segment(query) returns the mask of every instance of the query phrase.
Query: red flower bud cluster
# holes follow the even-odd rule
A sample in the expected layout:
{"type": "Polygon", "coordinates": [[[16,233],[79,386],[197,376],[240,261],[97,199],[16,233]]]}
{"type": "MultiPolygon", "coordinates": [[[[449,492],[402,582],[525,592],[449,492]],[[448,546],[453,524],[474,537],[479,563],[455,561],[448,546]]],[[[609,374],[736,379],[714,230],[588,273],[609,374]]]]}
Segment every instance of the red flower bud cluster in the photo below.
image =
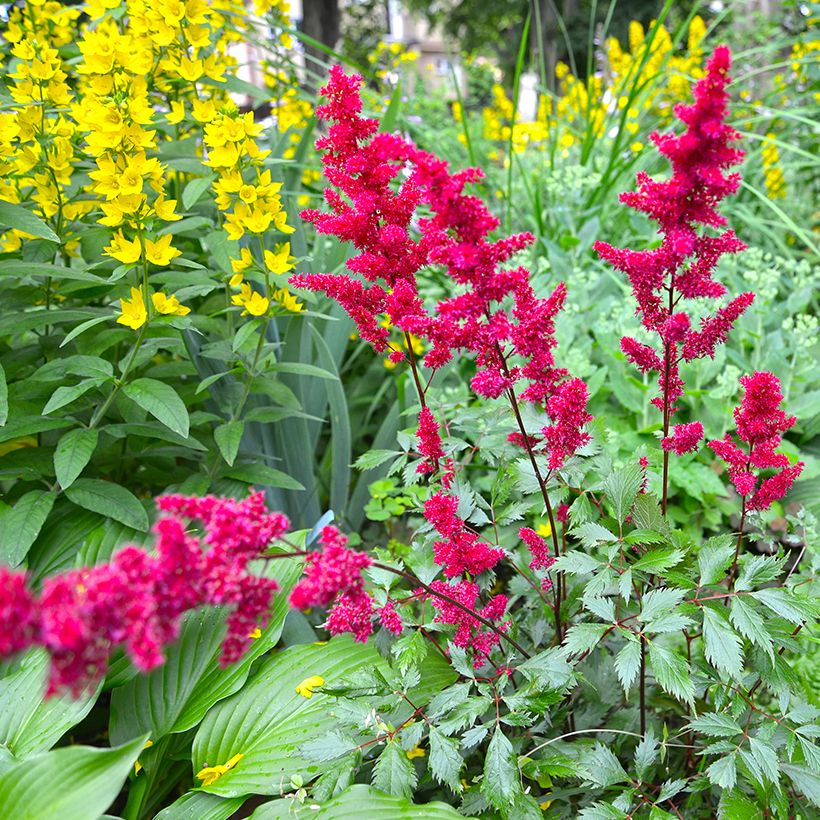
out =
{"type": "Polygon", "coordinates": [[[0,617],[15,628],[4,630],[0,643],[0,658],[4,659],[31,646],[43,646],[51,656],[49,694],[68,689],[78,693],[104,675],[113,647],[122,646],[138,669],[147,672],[164,662],[163,649],[178,636],[182,614],[203,605],[226,606],[229,612],[221,659],[224,666],[238,659],[248,647],[253,629],[266,626],[273,594],[278,587],[275,580],[256,576],[247,571],[248,562],[260,556],[272,540],[282,536],[290,524],[283,515],[266,511],[262,492],[241,500],[211,497],[195,498],[168,496],[158,498],[158,508],[167,515],[156,524],[156,555],[129,545],[117,553],[109,563],[69,571],[45,579],[39,595],[27,588],[25,573],[0,567],[0,617]],[[206,534],[201,540],[186,532],[185,519],[198,519],[206,534]]]}
{"type": "Polygon", "coordinates": [[[724,438],[710,441],[708,445],[727,466],[729,475],[739,494],[744,497],[745,510],[766,510],[775,501],[783,497],[805,467],[802,461],[791,466],[786,455],[774,452],[781,442],[781,435],[795,424],[796,418],[785,414],[780,407],[783,397],[779,381],[771,372],[756,372],[739,379],[745,391],[740,406],[733,409],[739,440],[747,445],[746,450],[734,441],[731,434],[727,433],[724,438]],[[777,470],[773,475],[763,478],[760,472],[771,469],[777,470]]]}
{"type": "Polygon", "coordinates": [[[663,449],[672,451],[679,455],[696,451],[704,434],[703,427],[700,422],[694,422],[678,425],[672,428],[672,436],[667,436],[662,439],[662,445],[663,449]]]}
{"type": "Polygon", "coordinates": [[[731,56],[728,47],[718,46],[708,64],[705,75],[694,87],[694,104],[676,106],[675,115],[687,127],[682,135],[652,133],[651,139],[673,167],[669,180],[657,181],[642,172],[637,175],[638,190],[621,194],[621,201],[657,222],[663,239],[658,247],[647,250],[621,249],[600,241],[594,247],[616,269],[628,274],[643,326],[659,337],[661,352],[628,336],[620,343],[625,356],[644,373],[657,372],[662,396],[652,401],[665,415],[665,422],[676,409],[676,402],[683,394],[684,384],[679,375],[679,362],[714,356],[717,345],[724,343],[735,321],[752,304],[754,293],[742,293],[712,315],[702,318],[697,329],[689,315],[679,308],[681,301],[701,298],[718,299],[726,293],[726,287],[711,277],[722,254],[740,252],[745,246],[730,229],[714,235],[701,229],[721,229],[727,222],[717,211],[718,202],[738,189],[740,174],[723,172],[741,161],[744,152],[732,146],[741,136],[726,123],[729,74],[731,56]]]}

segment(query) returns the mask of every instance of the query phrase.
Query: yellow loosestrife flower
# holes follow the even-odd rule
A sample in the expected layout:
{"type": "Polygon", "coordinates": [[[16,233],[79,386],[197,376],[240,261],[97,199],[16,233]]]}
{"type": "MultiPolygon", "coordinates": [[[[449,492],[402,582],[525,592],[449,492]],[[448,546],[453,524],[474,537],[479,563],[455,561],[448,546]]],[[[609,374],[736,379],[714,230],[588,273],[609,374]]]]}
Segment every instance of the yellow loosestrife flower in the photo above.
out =
{"type": "Polygon", "coordinates": [[[290,254],[290,243],[288,242],[277,247],[276,251],[265,250],[264,254],[265,264],[269,271],[278,275],[283,274],[293,269],[295,260],[290,254]]]}
{"type": "Polygon", "coordinates": [[[225,773],[233,768],[244,758],[244,754],[237,754],[232,757],[224,764],[213,766],[204,766],[196,775],[197,779],[202,781],[201,786],[206,787],[210,785],[220,778],[225,773]]]}
{"type": "Polygon", "coordinates": [[[104,253],[112,257],[123,264],[134,264],[140,259],[141,253],[141,246],[138,238],[131,241],[126,239],[121,230],[115,233],[110,245],[104,247],[104,253]]]}
{"type": "Polygon", "coordinates": [[[120,299],[121,311],[121,315],[117,318],[117,322],[135,330],[139,329],[147,320],[147,312],[141,290],[142,289],[131,287],[131,299],[120,299]]]}
{"type": "Polygon", "coordinates": [[[152,294],[152,303],[157,312],[164,315],[175,315],[184,316],[190,313],[190,308],[180,304],[175,295],[167,296],[162,292],[157,292],[152,294]]]}
{"type": "Polygon", "coordinates": [[[427,752],[417,744],[413,749],[408,750],[406,753],[407,758],[410,759],[425,757],[427,752]]]}
{"type": "Polygon", "coordinates": [[[298,299],[285,288],[282,288],[275,291],[273,295],[276,302],[287,310],[296,313],[303,311],[304,304],[298,301],[298,299]]]}
{"type": "Polygon", "coordinates": [[[175,258],[182,253],[171,245],[172,237],[169,233],[155,240],[146,240],[145,245],[145,249],[146,259],[153,264],[160,266],[167,266],[175,258]]]}
{"type": "Polygon", "coordinates": [[[325,683],[325,679],[318,675],[314,675],[307,678],[295,687],[295,691],[301,696],[307,699],[311,699],[314,693],[314,689],[322,687],[325,683]]]}
{"type": "Polygon", "coordinates": [[[255,640],[260,638],[262,635],[261,631],[257,626],[253,631],[249,633],[248,637],[251,639],[255,640]]]}

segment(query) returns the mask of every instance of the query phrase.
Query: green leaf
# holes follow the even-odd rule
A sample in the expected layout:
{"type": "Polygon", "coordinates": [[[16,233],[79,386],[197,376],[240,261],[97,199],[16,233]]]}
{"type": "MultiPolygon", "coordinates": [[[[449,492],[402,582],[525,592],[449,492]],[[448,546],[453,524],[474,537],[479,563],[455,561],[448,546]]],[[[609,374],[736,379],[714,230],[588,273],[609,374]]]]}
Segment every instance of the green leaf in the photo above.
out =
{"type": "Polygon", "coordinates": [[[678,605],[685,595],[687,591],[680,589],[663,587],[651,590],[643,596],[640,616],[640,620],[645,623],[654,620],[659,616],[668,612],[678,605]]]}
{"type": "Polygon", "coordinates": [[[592,751],[585,754],[583,763],[589,778],[598,785],[605,788],[620,782],[628,781],[629,777],[613,752],[606,746],[600,743],[596,743],[592,751]]]}
{"type": "Polygon", "coordinates": [[[56,447],[54,455],[54,464],[57,481],[64,490],[70,486],[78,477],[89,462],[98,442],[98,429],[80,428],[70,431],[62,436],[56,447]]]}
{"type": "Polygon", "coordinates": [[[740,596],[735,596],[732,600],[729,614],[730,622],[744,637],[767,652],[770,658],[774,659],[774,648],[763,618],[755,609],[751,602],[740,596]]]}
{"type": "Polygon", "coordinates": [[[512,804],[515,796],[521,789],[517,758],[510,742],[500,728],[496,728],[487,749],[484,765],[484,776],[481,786],[482,793],[489,802],[502,812],[512,804]]]}
{"type": "Polygon", "coordinates": [[[210,175],[193,179],[186,185],[181,198],[184,210],[188,211],[210,187],[214,179],[214,175],[210,175]]]}
{"type": "Polygon", "coordinates": [[[3,810],[3,816],[17,820],[87,820],[101,816],[118,795],[145,742],[144,736],[120,747],[104,749],[81,746],[72,746],[48,752],[32,760],[18,764],[0,775],[0,804],[3,810]]]}
{"type": "Polygon", "coordinates": [[[39,534],[56,500],[56,493],[43,490],[32,490],[21,497],[4,517],[0,542],[0,553],[4,562],[16,567],[21,563],[39,534]]]}
{"type": "Polygon", "coordinates": [[[758,600],[777,615],[797,625],[816,616],[817,608],[813,602],[806,598],[799,598],[787,590],[780,588],[766,588],[750,594],[758,600]]]}
{"type": "Polygon", "coordinates": [[[0,680],[0,744],[7,749],[19,760],[48,750],[72,727],[79,723],[89,713],[97,698],[98,691],[75,696],[70,693],[45,698],[46,688],[50,665],[50,658],[46,651],[38,648],[27,651],[9,663],[6,667],[4,676],[0,680]]]}
{"type": "Polygon", "coordinates": [[[76,326],[64,337],[60,344],[60,349],[68,344],[86,331],[102,323],[111,321],[112,316],[106,315],[89,319],[76,326]]]}
{"type": "Polygon", "coordinates": [[[675,698],[688,703],[692,703],[694,696],[694,685],[691,678],[689,666],[685,659],[673,651],[663,646],[656,641],[652,641],[649,645],[649,658],[653,673],[660,686],[675,698]]]}
{"type": "Polygon", "coordinates": [[[384,792],[399,797],[410,798],[417,782],[416,768],[408,758],[406,753],[396,740],[390,740],[377,760],[373,769],[371,782],[374,787],[384,792]]]}
{"type": "Polygon", "coordinates": [[[638,465],[631,465],[624,469],[610,474],[603,483],[603,488],[608,505],[612,510],[614,516],[619,523],[623,524],[634,502],[643,481],[643,471],[638,465]]]}
{"type": "MultiPolygon", "coordinates": [[[[312,800],[309,806],[309,812],[304,813],[305,820],[397,820],[464,820],[464,816],[460,814],[452,807],[440,802],[416,804],[404,799],[384,794],[369,786],[356,783],[320,806],[315,806],[312,800]]],[[[294,801],[290,799],[281,799],[272,801],[261,806],[251,815],[251,820],[299,820],[304,814],[294,814],[294,801]]]]}
{"type": "Polygon", "coordinates": [[[640,656],[641,654],[639,641],[629,640],[617,654],[614,662],[616,673],[621,684],[627,694],[638,675],[640,667],[640,656]]]}
{"type": "Polygon", "coordinates": [[[571,574],[587,574],[595,571],[601,566],[601,562],[592,556],[576,550],[571,550],[556,559],[553,568],[558,571],[562,571],[571,574]]]}
{"type": "Polygon", "coordinates": [[[705,654],[708,661],[717,669],[726,673],[738,680],[742,673],[743,661],[742,642],[730,625],[724,614],[711,606],[704,606],[702,610],[703,614],[703,634],[705,654]]]}
{"type": "Polygon", "coordinates": [[[685,553],[681,550],[673,547],[665,547],[656,550],[652,550],[641,557],[631,566],[633,570],[641,570],[654,574],[661,573],[679,563],[683,558],[685,553]]]}
{"type": "Polygon", "coordinates": [[[638,776],[641,780],[645,780],[651,768],[660,758],[659,742],[650,728],[636,748],[634,756],[635,769],[638,776]]]}
{"type": "Polygon", "coordinates": [[[8,389],[4,369],[0,363],[0,426],[4,426],[8,418],[8,389]]]}
{"type": "Polygon", "coordinates": [[[439,783],[448,786],[455,794],[459,794],[464,790],[459,777],[464,764],[464,760],[459,751],[459,744],[457,740],[446,737],[436,726],[431,724],[429,732],[429,743],[430,749],[429,766],[432,777],[439,783]]]}
{"type": "Polygon", "coordinates": [[[745,556],[741,563],[741,568],[735,586],[735,591],[747,591],[756,586],[770,582],[778,578],[782,572],[786,558],[763,555],[757,555],[749,557],[745,556]]]}
{"type": "Polygon", "coordinates": [[[235,815],[245,801],[245,797],[235,798],[223,798],[202,792],[188,792],[155,815],[152,820],[228,820],[235,815]]]}
{"type": "Polygon", "coordinates": [[[236,479],[251,485],[262,487],[273,487],[291,490],[304,490],[304,486],[286,473],[259,463],[250,463],[233,466],[226,474],[227,477],[236,479]]]}
{"type": "Polygon", "coordinates": [[[600,802],[596,802],[582,809],[578,816],[580,820],[625,820],[628,816],[624,811],[610,804],[600,802]]]}
{"type": "Polygon", "coordinates": [[[732,560],[735,548],[735,539],[731,534],[717,536],[709,539],[702,546],[698,555],[698,561],[700,572],[699,586],[703,587],[717,583],[722,579],[732,560]]]}
{"type": "Polygon", "coordinates": [[[790,779],[796,788],[816,807],[820,808],[820,774],[814,772],[803,766],[784,763],[781,763],[780,768],[790,779]]]}
{"type": "Polygon", "coordinates": [[[738,722],[728,714],[722,713],[709,713],[701,715],[690,722],[689,727],[694,730],[710,737],[732,737],[741,732],[742,730],[738,722]]]}
{"type": "Polygon", "coordinates": [[[569,629],[565,637],[562,647],[566,655],[579,655],[590,650],[596,646],[610,627],[606,624],[582,623],[574,626],[569,629]]]}
{"type": "Polygon", "coordinates": [[[95,479],[77,479],[65,492],[67,498],[78,506],[112,519],[145,533],[149,527],[148,516],[140,501],[127,489],[111,482],[95,479]]]}
{"type": "Polygon", "coordinates": [[[167,427],[187,439],[189,429],[189,416],[184,403],[173,388],[167,384],[154,379],[146,378],[139,378],[124,386],[123,391],[128,397],[167,427]]]}
{"type": "Polygon", "coordinates": [[[736,765],[736,754],[730,754],[723,757],[719,758],[705,770],[710,782],[724,789],[730,789],[734,788],[737,778],[736,765]]]}
{"type": "Polygon", "coordinates": [[[269,623],[240,660],[223,669],[218,662],[225,630],[225,611],[211,608],[190,613],[184,620],[178,641],[166,650],[166,663],[147,674],[138,675],[112,692],[109,733],[113,742],[121,742],[147,733],[155,741],[170,733],[182,732],[196,725],[211,707],[238,691],[246,681],[254,662],[278,643],[289,608],[287,597],[301,573],[301,562],[289,558],[269,563],[281,588],[274,597],[269,623]]]}
{"type": "Polygon", "coordinates": [[[763,814],[761,808],[755,803],[740,792],[732,790],[726,790],[721,793],[720,802],[718,808],[718,816],[719,820],[763,820],[763,814]]]}
{"type": "Polygon", "coordinates": [[[105,380],[98,378],[84,379],[76,385],[64,386],[58,387],[53,393],[42,410],[42,415],[47,415],[71,403],[92,389],[101,385],[105,380]]]}
{"type": "Polygon", "coordinates": [[[239,753],[245,756],[241,761],[212,784],[202,787],[205,791],[226,796],[249,794],[278,794],[282,782],[286,782],[294,775],[300,775],[307,781],[316,775],[315,768],[302,758],[298,751],[303,743],[338,726],[338,719],[331,714],[333,701],[318,688],[310,699],[298,695],[295,687],[308,677],[319,674],[331,686],[355,671],[384,665],[372,646],[355,643],[350,636],[338,636],[323,646],[309,645],[293,646],[273,656],[265,656],[240,691],[212,707],[202,720],[193,742],[192,761],[195,773],[206,763],[214,765],[226,762],[239,753]]]}
{"type": "Polygon", "coordinates": [[[245,425],[244,421],[238,420],[236,421],[229,421],[217,427],[214,433],[214,438],[221,454],[228,465],[233,466],[243,434],[245,425]]]}
{"type": "Polygon", "coordinates": [[[39,238],[57,243],[61,242],[58,235],[39,217],[20,205],[0,200],[0,225],[15,229],[39,238]]]}
{"type": "Polygon", "coordinates": [[[603,526],[595,522],[587,522],[572,529],[571,534],[580,540],[584,546],[591,548],[600,542],[612,543],[617,541],[618,537],[603,526]]]}

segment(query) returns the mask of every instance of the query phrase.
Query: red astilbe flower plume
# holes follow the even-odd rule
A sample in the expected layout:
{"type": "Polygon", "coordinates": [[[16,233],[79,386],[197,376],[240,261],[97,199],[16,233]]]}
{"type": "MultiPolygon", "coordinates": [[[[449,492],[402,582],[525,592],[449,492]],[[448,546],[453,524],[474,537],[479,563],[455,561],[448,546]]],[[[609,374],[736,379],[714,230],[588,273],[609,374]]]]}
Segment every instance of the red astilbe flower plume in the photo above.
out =
{"type": "Polygon", "coordinates": [[[334,635],[350,631],[358,641],[365,642],[372,632],[372,598],[365,590],[361,572],[372,564],[372,558],[365,553],[354,551],[347,547],[348,539],[335,527],[326,525],[318,538],[322,549],[311,553],[306,558],[304,576],[291,592],[290,602],[293,607],[302,609],[314,606],[332,605],[328,614],[327,629],[334,635]]]}
{"type": "Polygon", "coordinates": [[[0,567],[0,612],[18,626],[0,641],[0,658],[4,659],[31,646],[43,646],[51,656],[49,694],[68,689],[78,693],[104,676],[110,654],[115,646],[122,646],[138,669],[147,672],[164,662],[164,648],[178,637],[182,614],[203,605],[224,606],[228,608],[227,629],[220,660],[224,666],[240,658],[250,643],[249,632],[267,624],[273,593],[279,588],[275,580],[252,575],[247,568],[252,559],[260,557],[271,541],[282,536],[290,525],[283,515],[266,511],[262,493],[256,493],[243,500],[209,497],[162,496],[156,502],[165,515],[154,528],[157,537],[155,555],[130,545],[118,552],[109,563],[69,571],[45,579],[39,596],[26,588],[26,574],[0,567]],[[187,533],[185,519],[201,520],[205,534],[202,540],[187,533]]]}
{"type": "Polygon", "coordinates": [[[678,425],[672,428],[672,435],[662,439],[662,445],[663,449],[672,451],[679,455],[696,451],[704,434],[703,427],[699,421],[690,423],[678,425]]]}
{"type": "Polygon", "coordinates": [[[663,396],[652,401],[669,419],[685,389],[678,370],[679,362],[714,356],[717,345],[724,343],[734,323],[755,298],[752,292],[739,295],[712,315],[702,318],[697,329],[689,315],[679,308],[681,301],[702,298],[719,299],[727,289],[711,276],[721,255],[740,252],[745,246],[730,229],[715,235],[702,230],[724,228],[726,220],[716,209],[722,199],[738,190],[740,175],[724,171],[740,162],[744,153],[733,145],[741,136],[726,123],[731,54],[727,46],[718,46],[708,64],[705,77],[694,86],[694,104],[676,106],[675,115],[687,127],[681,135],[653,133],[651,137],[661,154],[672,163],[672,176],[666,181],[655,180],[642,172],[637,175],[638,190],[621,194],[621,201],[658,222],[662,243],[652,250],[629,250],[598,241],[595,247],[602,257],[629,277],[643,326],[659,337],[660,352],[628,336],[620,343],[625,356],[644,373],[656,371],[663,396]]]}
{"type": "Polygon", "coordinates": [[[774,452],[782,440],[781,435],[796,423],[795,416],[787,416],[780,407],[783,397],[779,380],[771,372],[756,372],[739,379],[745,393],[740,404],[733,412],[737,428],[737,438],[748,447],[737,444],[729,432],[723,438],[710,441],[708,445],[727,466],[729,475],[739,494],[744,497],[744,510],[766,510],[775,501],[783,497],[802,472],[805,465],[801,461],[791,466],[786,455],[774,452]],[[761,472],[770,469],[777,471],[772,475],[763,479],[761,472]]]}

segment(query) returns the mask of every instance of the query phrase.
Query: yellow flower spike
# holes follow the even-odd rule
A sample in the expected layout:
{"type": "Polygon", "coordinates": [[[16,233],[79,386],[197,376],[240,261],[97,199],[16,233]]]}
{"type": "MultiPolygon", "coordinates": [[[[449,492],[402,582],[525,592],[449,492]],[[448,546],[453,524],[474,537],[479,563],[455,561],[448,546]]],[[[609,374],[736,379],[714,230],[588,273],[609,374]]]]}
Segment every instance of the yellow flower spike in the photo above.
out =
{"type": "Polygon", "coordinates": [[[104,248],[103,252],[124,264],[134,264],[140,259],[141,253],[141,246],[138,238],[131,241],[127,240],[120,229],[115,234],[110,244],[104,248]]]}
{"type": "Polygon", "coordinates": [[[325,683],[325,679],[318,675],[314,675],[305,679],[294,688],[297,694],[307,699],[311,699],[314,693],[314,689],[322,687],[325,683]]]}
{"type": "Polygon", "coordinates": [[[166,266],[175,258],[182,254],[179,250],[173,247],[171,244],[173,238],[171,234],[166,234],[155,241],[146,239],[145,246],[146,259],[153,264],[160,266],[166,266]]]}
{"type": "Polygon", "coordinates": [[[131,299],[120,299],[121,310],[121,314],[117,319],[117,323],[122,324],[134,330],[138,330],[147,320],[147,312],[141,290],[142,289],[131,287],[131,299]]]}
{"type": "Polygon", "coordinates": [[[232,769],[244,758],[244,754],[236,754],[224,764],[213,766],[205,766],[196,774],[196,778],[202,781],[201,786],[206,787],[212,784],[228,771],[232,769]]]}
{"type": "Polygon", "coordinates": [[[257,626],[253,631],[249,633],[248,638],[255,640],[261,638],[262,634],[261,630],[257,626]]]}
{"type": "MultiPolygon", "coordinates": [[[[134,771],[135,777],[143,768],[138,758],[134,764],[134,771]]],[[[153,741],[149,739],[144,743],[143,750],[147,749],[153,746],[153,741]]]]}
{"type": "Polygon", "coordinates": [[[411,760],[415,758],[421,758],[426,756],[426,750],[417,745],[412,749],[406,751],[407,758],[411,760]]]}
{"type": "Polygon", "coordinates": [[[190,313],[190,308],[180,304],[175,295],[167,296],[162,292],[157,292],[152,294],[152,303],[157,312],[164,315],[175,315],[184,316],[190,313]]]}

